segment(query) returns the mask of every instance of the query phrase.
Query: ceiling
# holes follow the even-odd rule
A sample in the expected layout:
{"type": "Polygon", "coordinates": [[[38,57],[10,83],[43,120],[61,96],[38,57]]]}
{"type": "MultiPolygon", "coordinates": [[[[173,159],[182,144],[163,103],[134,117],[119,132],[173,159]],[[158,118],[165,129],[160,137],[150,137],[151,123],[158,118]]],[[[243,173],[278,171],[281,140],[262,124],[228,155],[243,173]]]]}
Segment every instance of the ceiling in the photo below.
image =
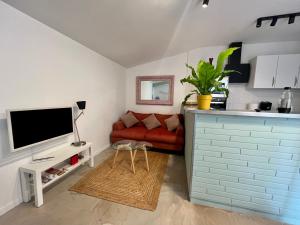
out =
{"type": "Polygon", "coordinates": [[[258,17],[295,12],[300,11],[300,0],[210,0],[209,8],[203,9],[201,0],[2,0],[5,2],[45,24],[51,27],[99,53],[126,67],[130,67],[180,53],[203,46],[226,45],[233,41],[242,41],[247,43],[281,41],[300,41],[300,18],[298,17],[294,24],[288,25],[286,20],[280,20],[274,28],[265,23],[258,29],[254,26],[258,17]]]}

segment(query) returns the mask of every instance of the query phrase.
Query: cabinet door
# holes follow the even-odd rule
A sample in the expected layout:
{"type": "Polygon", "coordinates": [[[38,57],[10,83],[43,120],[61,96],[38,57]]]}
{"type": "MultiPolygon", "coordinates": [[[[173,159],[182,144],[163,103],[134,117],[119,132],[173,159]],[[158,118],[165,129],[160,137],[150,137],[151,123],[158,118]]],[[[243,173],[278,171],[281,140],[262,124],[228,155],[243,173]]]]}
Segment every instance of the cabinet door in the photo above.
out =
{"type": "Polygon", "coordinates": [[[277,72],[275,84],[275,88],[280,88],[289,87],[296,88],[298,85],[298,80],[300,65],[300,54],[294,54],[292,55],[280,55],[278,61],[277,72]]]}
{"type": "Polygon", "coordinates": [[[279,56],[277,55],[269,55],[265,56],[258,56],[256,60],[255,70],[254,79],[254,83],[253,87],[256,88],[274,88],[277,66],[279,56]]]}

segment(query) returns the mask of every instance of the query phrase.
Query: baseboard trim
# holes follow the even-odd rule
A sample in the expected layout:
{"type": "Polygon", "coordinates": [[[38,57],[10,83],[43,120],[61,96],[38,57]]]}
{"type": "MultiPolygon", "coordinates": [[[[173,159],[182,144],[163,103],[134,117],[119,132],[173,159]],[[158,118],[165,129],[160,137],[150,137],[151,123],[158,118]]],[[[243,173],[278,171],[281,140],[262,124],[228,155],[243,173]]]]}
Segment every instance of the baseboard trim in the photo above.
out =
{"type": "Polygon", "coordinates": [[[244,214],[260,216],[266,218],[272,219],[272,220],[290,224],[298,224],[300,225],[300,220],[298,219],[293,218],[284,216],[280,216],[267,213],[260,212],[249,209],[242,208],[238,207],[231,206],[220,203],[211,202],[206,200],[203,200],[195,198],[191,198],[190,201],[191,203],[201,205],[207,206],[215,208],[220,208],[224,210],[231,211],[244,214]]]}
{"type": "Polygon", "coordinates": [[[108,144],[100,148],[96,149],[95,148],[94,155],[95,156],[99,154],[103,151],[109,148],[110,146],[110,144],[108,144]]]}
{"type": "Polygon", "coordinates": [[[0,210],[0,216],[4,215],[6,213],[17,206],[22,203],[22,199],[19,199],[12,201],[7,204],[6,205],[1,207],[0,210]]]}

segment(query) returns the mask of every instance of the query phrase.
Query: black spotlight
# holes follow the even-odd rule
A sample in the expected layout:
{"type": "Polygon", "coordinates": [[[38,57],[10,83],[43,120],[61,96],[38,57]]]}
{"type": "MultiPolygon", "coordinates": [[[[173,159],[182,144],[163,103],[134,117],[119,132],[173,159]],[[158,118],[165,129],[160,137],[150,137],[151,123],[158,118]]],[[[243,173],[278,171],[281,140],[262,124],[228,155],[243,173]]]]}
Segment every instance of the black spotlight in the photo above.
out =
{"type": "Polygon", "coordinates": [[[257,21],[256,27],[258,28],[261,27],[262,23],[262,19],[260,17],[257,21]]]}
{"type": "Polygon", "coordinates": [[[273,17],[272,21],[270,25],[271,26],[275,26],[277,22],[278,18],[277,17],[273,17]]]}
{"type": "Polygon", "coordinates": [[[295,15],[290,15],[288,22],[288,24],[293,24],[295,21],[295,15]]]}
{"type": "Polygon", "coordinates": [[[207,8],[209,3],[209,0],[203,0],[203,5],[202,6],[203,8],[207,8]]]}

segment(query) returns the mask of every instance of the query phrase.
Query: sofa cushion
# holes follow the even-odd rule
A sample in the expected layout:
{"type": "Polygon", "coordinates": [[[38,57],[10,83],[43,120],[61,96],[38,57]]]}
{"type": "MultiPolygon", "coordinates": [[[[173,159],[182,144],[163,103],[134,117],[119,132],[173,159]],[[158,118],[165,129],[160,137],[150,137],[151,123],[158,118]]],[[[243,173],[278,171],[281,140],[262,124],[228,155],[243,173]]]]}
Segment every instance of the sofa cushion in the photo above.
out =
{"type": "Polygon", "coordinates": [[[174,115],[170,117],[164,121],[167,127],[168,131],[172,131],[176,129],[180,124],[180,122],[177,115],[174,115]]]}
{"type": "Polygon", "coordinates": [[[135,140],[143,140],[145,139],[145,135],[148,130],[144,127],[138,127],[134,126],[136,127],[127,128],[122,130],[116,130],[112,132],[112,137],[117,138],[121,138],[135,140]]]}
{"type": "Polygon", "coordinates": [[[176,144],[176,132],[171,132],[166,129],[162,127],[158,127],[160,128],[155,128],[151,130],[148,130],[146,134],[145,135],[145,140],[147,141],[164,142],[162,143],[176,144]]]}
{"type": "Polygon", "coordinates": [[[142,121],[144,119],[151,115],[151,114],[138,113],[128,110],[127,114],[128,113],[130,112],[140,121],[136,124],[134,125],[136,126],[145,127],[142,121]]]}
{"type": "Polygon", "coordinates": [[[155,114],[156,118],[159,120],[162,125],[162,127],[163,127],[167,129],[167,124],[166,126],[165,120],[168,119],[173,116],[177,116],[178,120],[179,118],[179,123],[182,124],[183,124],[182,114],[169,114],[171,115],[163,114],[155,114]]]}
{"type": "Polygon", "coordinates": [[[129,128],[133,126],[139,122],[139,120],[134,116],[132,112],[127,112],[129,113],[125,114],[122,116],[121,117],[122,122],[124,123],[127,128],[129,128]]]}
{"type": "Polygon", "coordinates": [[[152,114],[147,113],[149,114],[139,113],[137,113],[132,111],[128,111],[128,112],[132,112],[135,117],[140,121],[141,121],[151,115],[152,114]]]}
{"type": "Polygon", "coordinates": [[[150,130],[161,126],[161,123],[157,119],[154,114],[153,114],[149,116],[143,120],[142,121],[148,130],[150,130]]]}
{"type": "Polygon", "coordinates": [[[157,114],[155,114],[156,117],[160,122],[162,126],[162,127],[167,128],[167,127],[164,121],[172,116],[172,115],[157,114]]]}

